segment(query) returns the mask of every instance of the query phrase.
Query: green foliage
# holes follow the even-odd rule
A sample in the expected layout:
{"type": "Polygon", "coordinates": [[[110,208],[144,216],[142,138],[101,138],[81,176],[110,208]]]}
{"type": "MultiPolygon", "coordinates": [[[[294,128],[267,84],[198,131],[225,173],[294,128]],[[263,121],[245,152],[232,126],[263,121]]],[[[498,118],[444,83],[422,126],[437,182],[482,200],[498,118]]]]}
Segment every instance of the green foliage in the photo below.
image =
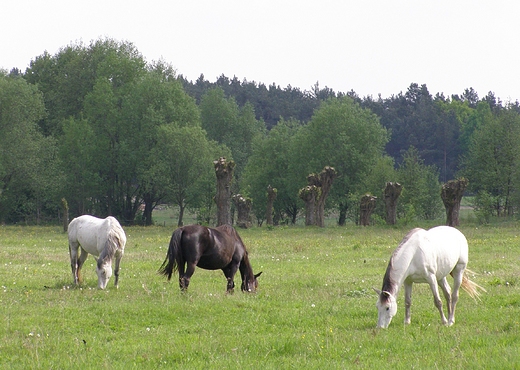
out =
{"type": "Polygon", "coordinates": [[[186,94],[169,66],[159,62],[148,67],[132,44],[107,39],[93,42],[86,48],[83,44],[73,45],[63,49],[55,56],[45,54],[31,65],[26,74],[28,80],[41,86],[51,110],[48,120],[42,123],[43,128],[60,139],[60,155],[66,177],[64,195],[70,200],[72,214],[93,213],[101,215],[113,214],[126,223],[133,223],[141,203],[146,203],[145,214],[146,222],[151,224],[151,210],[167,195],[152,184],[161,181],[150,177],[150,168],[156,162],[151,154],[158,141],[159,127],[167,125],[178,127],[197,127],[200,131],[200,113],[193,99],[186,94]],[[73,105],[70,101],[70,93],[77,99],[73,105]],[[63,73],[71,74],[72,79],[64,79],[63,73]]]}
{"type": "Polygon", "coordinates": [[[425,166],[423,161],[419,156],[418,150],[411,146],[403,156],[403,162],[397,171],[399,181],[403,186],[403,190],[399,200],[399,210],[402,216],[408,219],[414,215],[421,219],[432,220],[442,214],[443,208],[442,201],[440,197],[441,187],[438,179],[439,177],[438,170],[431,166],[425,166]]]}
{"type": "MultiPolygon", "coordinates": [[[[397,181],[400,175],[410,182],[402,194],[400,216],[408,219],[412,209],[418,218],[435,218],[439,213],[438,182],[465,175],[470,181],[470,193],[486,192],[496,199],[488,213],[502,216],[517,213],[520,203],[520,107],[518,102],[504,104],[491,93],[481,99],[472,88],[449,98],[431,95],[426,86],[412,83],[406,91],[387,98],[358,97],[353,90],[345,94],[315,84],[310,91],[259,83],[221,76],[213,83],[201,76],[193,83],[176,74],[172,66],[162,61],[148,63],[132,43],[103,38],[88,43],[78,42],[63,47],[54,56],[46,52],[34,58],[25,72],[0,73],[0,222],[38,221],[58,217],[59,200],[63,197],[70,201],[72,215],[83,213],[112,214],[131,225],[144,204],[143,223],[152,224],[151,212],[158,204],[173,197],[157,185],[151,169],[155,162],[151,154],[159,141],[160,127],[203,127],[207,140],[216,141],[236,164],[232,193],[249,194],[254,200],[254,211],[260,222],[265,216],[265,189],[270,184],[280,190],[274,205],[275,222],[295,222],[302,205],[296,194],[306,184],[306,176],[331,165],[339,173],[327,202],[328,211],[338,213],[341,225],[348,218],[355,219],[358,206],[353,200],[368,191],[378,197],[386,181],[397,181]],[[403,153],[412,146],[425,169],[417,181],[410,169],[406,175],[403,153]],[[391,168],[394,162],[399,166],[399,176],[391,168]]],[[[201,207],[200,219],[210,222],[213,204],[209,195],[215,188],[209,181],[194,184],[193,188],[200,193],[192,200],[193,207],[201,207]]],[[[374,213],[380,217],[384,215],[381,198],[374,213]]]]}
{"type": "Polygon", "coordinates": [[[511,109],[505,110],[493,116],[488,103],[482,103],[478,105],[483,117],[480,124],[473,133],[471,146],[465,159],[463,172],[470,181],[470,190],[474,192],[485,192],[496,198],[495,211],[498,215],[505,211],[510,212],[515,194],[520,184],[517,173],[520,165],[520,148],[518,144],[520,139],[520,117],[511,109]]]}
{"type": "Polygon", "coordinates": [[[497,204],[499,204],[499,198],[491,195],[491,194],[485,191],[479,191],[475,197],[475,215],[477,216],[477,220],[482,224],[490,222],[492,216],[496,215],[497,204]]]}
{"type": "Polygon", "coordinates": [[[156,191],[162,191],[164,195],[161,199],[166,202],[172,203],[178,206],[181,210],[178,222],[179,227],[183,224],[183,218],[185,207],[202,208],[212,206],[208,199],[213,197],[215,186],[215,177],[212,159],[229,154],[227,150],[221,147],[214,141],[209,141],[201,127],[177,127],[173,125],[163,125],[158,128],[157,141],[150,154],[154,161],[145,173],[149,186],[156,191]]]}
{"type": "MultiPolygon", "coordinates": [[[[356,207],[357,209],[356,203],[358,206],[362,195],[366,193],[374,194],[377,198],[376,205],[372,215],[372,221],[377,222],[380,220],[385,224],[386,214],[384,195],[384,190],[387,182],[397,182],[398,176],[397,172],[394,167],[394,159],[386,155],[381,157],[377,160],[376,164],[371,167],[368,174],[363,180],[362,188],[364,192],[353,194],[353,200],[357,198],[357,203],[355,202],[351,203],[347,208],[356,207]]],[[[353,220],[357,220],[357,218],[353,218],[353,220]]],[[[346,218],[351,218],[350,216],[346,218]]]]}
{"type": "Polygon", "coordinates": [[[460,127],[456,114],[450,109],[446,107],[447,102],[442,96],[438,96],[434,99],[425,85],[419,85],[413,82],[405,93],[400,93],[389,98],[370,105],[380,116],[382,125],[390,131],[391,137],[386,149],[388,154],[400,165],[402,158],[402,152],[411,146],[415,147],[427,165],[436,167],[442,170],[442,178],[445,182],[453,177],[457,167],[459,152],[458,140],[460,127]]]}
{"type": "Polygon", "coordinates": [[[225,97],[223,89],[217,87],[208,91],[202,98],[200,105],[202,126],[208,134],[209,139],[217,141],[219,144],[223,144],[231,149],[232,156],[237,166],[234,173],[236,178],[240,178],[247,162],[252,153],[252,144],[255,137],[263,135],[265,131],[264,123],[256,120],[253,106],[249,102],[240,108],[233,97],[225,97]]]}
{"type": "Polygon", "coordinates": [[[267,189],[269,185],[277,189],[277,196],[274,205],[275,218],[279,220],[285,215],[296,216],[295,211],[299,203],[298,196],[298,185],[301,181],[301,174],[297,175],[291,169],[291,165],[293,156],[291,143],[300,126],[299,122],[281,120],[279,124],[268,132],[266,136],[257,136],[253,142],[253,151],[246,167],[241,185],[243,193],[254,199],[254,213],[259,220],[264,220],[267,200],[267,189]]]}
{"type": "Polygon", "coordinates": [[[460,134],[458,139],[460,147],[461,154],[464,155],[468,152],[471,142],[471,137],[476,127],[479,125],[478,120],[478,110],[473,109],[468,101],[463,101],[455,99],[449,102],[437,102],[445,112],[452,112],[455,116],[460,130],[460,134]]]}
{"type": "MultiPolygon", "coordinates": [[[[275,207],[279,212],[281,207],[289,214],[291,207],[299,207],[300,202],[297,197],[298,191],[307,184],[306,179],[310,173],[318,172],[326,166],[333,166],[339,174],[333,185],[331,195],[331,204],[340,205],[345,210],[349,206],[347,200],[349,194],[365,191],[364,185],[371,171],[377,164],[387,168],[390,162],[383,163],[383,149],[387,139],[387,133],[380,125],[377,118],[369,111],[360,107],[349,98],[327,100],[316,113],[308,125],[302,126],[289,122],[281,121],[277,127],[272,129],[267,138],[259,140],[256,144],[245,176],[248,189],[255,200],[255,205],[264,205],[267,186],[270,185],[279,189],[275,207]]],[[[265,210],[265,205],[260,212],[265,210]]]]}
{"type": "Polygon", "coordinates": [[[251,104],[255,112],[256,120],[265,122],[265,127],[269,130],[276,126],[282,120],[296,120],[302,122],[309,122],[315,109],[319,107],[321,101],[337,94],[327,87],[320,89],[318,83],[314,86],[312,91],[302,91],[297,87],[289,86],[282,88],[274,83],[268,86],[264,84],[245,80],[241,81],[235,76],[231,79],[223,75],[219,76],[215,82],[208,81],[202,73],[195,82],[187,81],[181,74],[179,77],[188,93],[195,98],[199,104],[203,97],[210,90],[217,88],[224,90],[224,96],[234,97],[239,107],[243,107],[247,104],[251,104]]]}
{"type": "Polygon", "coordinates": [[[46,52],[32,61],[24,76],[29,83],[37,85],[44,97],[45,106],[49,115],[39,123],[45,135],[60,135],[62,121],[70,117],[79,118],[83,111],[86,97],[100,81],[108,81],[116,91],[122,88],[130,81],[136,80],[145,70],[146,62],[134,46],[128,42],[120,42],[109,38],[92,41],[88,46],[81,42],[69,45],[60,49],[56,55],[51,55],[46,52]]]}
{"type": "MultiPolygon", "coordinates": [[[[169,77],[169,72],[166,66],[155,66],[154,70],[149,70],[139,81],[135,82],[133,87],[125,96],[122,102],[122,108],[119,120],[123,121],[120,143],[120,149],[118,153],[120,166],[119,171],[123,180],[124,178],[126,199],[135,199],[129,210],[127,200],[127,219],[133,219],[139,205],[144,202],[146,207],[144,217],[145,224],[152,224],[151,211],[160,202],[165,201],[168,196],[172,199],[166,188],[162,189],[156,185],[163,180],[153,176],[154,172],[149,170],[157,163],[158,156],[154,153],[161,150],[158,145],[164,132],[163,127],[168,125],[172,130],[185,128],[200,132],[200,117],[199,112],[192,98],[186,95],[178,81],[169,77]]],[[[183,142],[175,141],[180,146],[176,149],[178,158],[193,156],[191,152],[183,150],[183,142]]],[[[200,150],[189,145],[189,150],[200,150]]]]}
{"type": "Polygon", "coordinates": [[[362,108],[349,97],[330,99],[323,103],[315,113],[310,123],[301,129],[293,142],[293,153],[292,163],[301,179],[299,183],[303,185],[308,174],[321,171],[325,166],[333,166],[339,175],[334,181],[330,195],[330,204],[339,205],[340,212],[346,211],[348,195],[366,192],[364,184],[372,169],[380,161],[383,156],[384,147],[388,139],[388,133],[381,125],[378,118],[370,110],[362,108]]]}
{"type": "Polygon", "coordinates": [[[24,75],[27,81],[38,86],[43,93],[45,103],[49,114],[39,123],[42,131],[60,141],[61,158],[67,166],[62,167],[66,177],[66,195],[72,200],[73,212],[95,212],[99,214],[112,214],[118,216],[121,220],[132,221],[140,201],[134,192],[135,186],[132,182],[136,177],[135,166],[124,151],[126,135],[125,126],[131,123],[123,114],[122,107],[127,96],[134,89],[135,85],[146,73],[146,63],[132,44],[108,39],[99,39],[86,46],[81,43],[71,45],[61,49],[56,55],[52,56],[47,53],[35,59],[24,75]],[[76,145],[86,140],[90,146],[87,150],[76,145]],[[73,138],[74,134],[87,134],[86,138],[73,138]],[[74,160],[86,166],[79,168],[73,162],[74,160]],[[77,193],[77,186],[87,190],[77,193]],[[79,179],[84,180],[81,184],[74,183],[79,179]],[[88,208],[95,204],[95,209],[88,208]]]}
{"type": "Polygon", "coordinates": [[[310,123],[301,130],[296,145],[300,148],[296,153],[298,160],[295,166],[301,166],[300,173],[318,172],[329,164],[339,172],[342,183],[345,187],[340,190],[345,194],[359,186],[360,180],[366,173],[367,169],[371,168],[381,156],[387,140],[387,131],[380,125],[376,116],[368,110],[362,108],[350,98],[328,99],[315,113],[310,123]]]}
{"type": "Polygon", "coordinates": [[[85,119],[77,120],[71,118],[63,122],[62,128],[63,134],[59,144],[62,161],[66,178],[64,184],[64,196],[68,201],[71,210],[73,214],[85,214],[87,209],[92,209],[92,205],[87,203],[89,199],[93,199],[97,195],[96,191],[100,186],[101,179],[96,169],[95,163],[92,159],[95,157],[96,137],[92,128],[85,119]]]}
{"type": "Polygon", "coordinates": [[[517,311],[520,307],[518,276],[520,271],[516,258],[518,224],[476,228],[472,225],[462,225],[461,229],[468,239],[470,247],[469,269],[476,272],[470,278],[487,289],[480,302],[475,302],[464,292],[460,292],[455,325],[449,328],[441,325],[438,313],[432,302],[430,288],[425,284],[415,284],[412,305],[412,324],[404,326],[404,293],[399,294],[397,315],[387,330],[375,330],[377,315],[372,287],[380,287],[390,254],[409,229],[381,227],[329,228],[325,229],[292,227],[256,228],[241,231],[255,273],[263,270],[257,295],[249,295],[237,291],[232,295],[225,294],[225,279],[220,271],[196,270],[187,293],[182,295],[175,280],[168,283],[155,272],[165,256],[172,229],[160,227],[125,227],[129,242],[121,265],[120,288],[114,289],[112,279],[106,291],[97,290],[94,260],[90,256],[83,269],[85,281],[80,288],[72,288],[66,236],[59,227],[3,227],[0,252],[2,267],[0,271],[0,305],[2,353],[0,367],[13,369],[46,368],[104,367],[113,368],[259,368],[273,369],[308,368],[435,368],[439,367],[462,368],[509,368],[520,361],[517,311]]]}
{"type": "Polygon", "coordinates": [[[45,108],[43,104],[42,95],[34,85],[30,85],[20,77],[10,77],[5,75],[0,70],[0,222],[34,219],[39,223],[41,211],[52,203],[56,195],[61,174],[56,154],[56,143],[54,138],[45,138],[38,129],[37,122],[44,117],[45,108]]]}

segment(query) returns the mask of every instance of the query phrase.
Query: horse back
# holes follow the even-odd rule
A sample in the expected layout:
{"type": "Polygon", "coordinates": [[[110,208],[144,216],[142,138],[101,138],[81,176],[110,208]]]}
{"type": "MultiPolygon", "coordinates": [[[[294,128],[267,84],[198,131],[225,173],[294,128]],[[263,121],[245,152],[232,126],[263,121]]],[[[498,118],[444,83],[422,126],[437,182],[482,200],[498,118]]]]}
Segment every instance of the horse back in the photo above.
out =
{"type": "Polygon", "coordinates": [[[428,230],[428,236],[436,246],[435,249],[439,251],[439,253],[456,262],[462,261],[467,262],[468,256],[468,245],[467,240],[463,234],[456,228],[448,226],[439,226],[428,230]]]}
{"type": "Polygon", "coordinates": [[[126,236],[118,221],[114,217],[110,216],[104,219],[99,218],[89,215],[83,215],[73,219],[69,224],[68,233],[69,242],[71,245],[77,243],[87,252],[96,256],[99,256],[105,246],[108,237],[113,233],[113,237],[117,239],[123,250],[126,243],[126,236]]]}
{"type": "Polygon", "coordinates": [[[235,230],[230,226],[225,225],[214,228],[209,228],[199,225],[189,225],[183,227],[182,237],[181,242],[182,254],[184,261],[196,261],[198,267],[205,269],[221,269],[227,266],[233,261],[238,264],[244,255],[243,245],[235,230]]]}
{"type": "Polygon", "coordinates": [[[244,244],[236,230],[232,226],[228,225],[223,225],[213,229],[214,234],[218,237],[218,241],[222,244],[223,248],[227,249],[230,252],[237,256],[240,261],[246,252],[244,244]]]}
{"type": "Polygon", "coordinates": [[[438,226],[427,231],[424,235],[424,240],[421,249],[427,260],[426,263],[431,263],[435,268],[437,277],[441,278],[447,275],[458,265],[466,266],[468,261],[468,244],[466,238],[460,231],[455,228],[447,226],[438,226]]]}

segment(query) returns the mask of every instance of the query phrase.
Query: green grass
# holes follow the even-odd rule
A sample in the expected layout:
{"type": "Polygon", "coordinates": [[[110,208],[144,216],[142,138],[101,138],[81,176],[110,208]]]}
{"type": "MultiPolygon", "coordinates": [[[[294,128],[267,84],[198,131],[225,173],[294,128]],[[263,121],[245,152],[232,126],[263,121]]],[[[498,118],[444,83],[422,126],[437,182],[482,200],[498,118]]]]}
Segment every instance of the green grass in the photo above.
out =
{"type": "Polygon", "coordinates": [[[85,283],[79,288],[72,287],[66,235],[57,227],[0,226],[0,368],[28,369],[101,368],[113,369],[144,368],[212,368],[281,369],[304,368],[312,369],[371,368],[512,368],[520,362],[520,230],[516,224],[460,227],[470,242],[470,269],[479,274],[473,278],[488,291],[477,304],[463,291],[457,308],[456,323],[452,328],[442,326],[427,285],[414,285],[411,326],[404,326],[403,295],[400,291],[398,313],[387,330],[375,330],[377,315],[373,287],[380,288],[389,256],[409,228],[368,227],[324,228],[282,227],[269,230],[265,227],[239,231],[247,246],[255,273],[262,271],[259,293],[251,295],[237,291],[232,295],[225,295],[226,282],[222,272],[197,269],[186,294],[180,293],[176,279],[169,283],[156,273],[165,256],[173,227],[125,228],[128,238],[118,290],[114,289],[112,279],[106,291],[98,290],[93,258],[89,256],[84,269],[85,283]]]}

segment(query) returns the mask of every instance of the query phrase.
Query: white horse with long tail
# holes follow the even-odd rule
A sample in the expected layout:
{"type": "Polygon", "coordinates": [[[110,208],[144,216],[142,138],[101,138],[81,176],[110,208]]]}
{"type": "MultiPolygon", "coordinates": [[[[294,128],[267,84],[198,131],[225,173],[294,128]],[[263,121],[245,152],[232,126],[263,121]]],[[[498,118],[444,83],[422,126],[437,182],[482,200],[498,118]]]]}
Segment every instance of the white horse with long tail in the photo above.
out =
{"type": "Polygon", "coordinates": [[[110,216],[105,219],[102,219],[88,215],[84,215],[74,219],[69,223],[68,230],[69,249],[73,279],[76,285],[81,283],[81,269],[89,253],[97,257],[97,265],[96,272],[98,276],[98,288],[103,289],[105,288],[112,274],[112,262],[115,257],[115,286],[118,287],[119,269],[121,258],[123,257],[126,240],[126,235],[120,224],[115,218],[110,216]],[[78,251],[81,247],[81,253],[78,259],[78,251]]]}
{"type": "Polygon", "coordinates": [[[429,283],[433,296],[435,305],[440,313],[442,324],[450,326],[455,323],[455,310],[459,295],[459,288],[462,287],[474,299],[478,298],[480,293],[477,289],[486,290],[470,280],[465,272],[468,261],[468,244],[464,235],[457,229],[447,226],[439,226],[428,230],[417,228],[413,229],[406,235],[392,255],[384,276],[382,290],[375,290],[378,294],[378,300],[376,305],[378,309],[378,319],[377,328],[387,328],[397,311],[397,294],[402,284],[405,289],[405,324],[409,324],[411,320],[410,312],[412,288],[413,283],[429,283]],[[444,315],[438,287],[440,286],[447,302],[448,318],[444,315]],[[446,278],[450,273],[454,280],[452,292],[446,278]]]}

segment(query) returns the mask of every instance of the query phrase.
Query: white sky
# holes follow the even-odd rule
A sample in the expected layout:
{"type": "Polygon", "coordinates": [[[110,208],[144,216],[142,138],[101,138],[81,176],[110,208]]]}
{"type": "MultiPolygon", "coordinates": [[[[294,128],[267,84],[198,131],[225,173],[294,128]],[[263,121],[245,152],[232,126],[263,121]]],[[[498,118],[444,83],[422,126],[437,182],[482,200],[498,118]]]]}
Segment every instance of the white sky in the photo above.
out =
{"type": "Polygon", "coordinates": [[[432,96],[441,91],[447,96],[460,93],[472,86],[481,98],[491,91],[504,102],[520,100],[520,0],[439,0],[435,1],[349,0],[293,1],[199,0],[92,0],[88,1],[54,0],[0,0],[0,68],[9,70],[16,66],[24,72],[31,60],[47,51],[53,55],[62,47],[81,40],[87,45],[93,40],[103,37],[132,42],[149,62],[162,58],[190,80],[196,80],[202,72],[211,83],[220,75],[281,86],[289,85],[309,91],[315,83],[343,92],[353,90],[361,96],[381,94],[383,98],[406,91],[411,83],[426,84],[432,96]]]}

